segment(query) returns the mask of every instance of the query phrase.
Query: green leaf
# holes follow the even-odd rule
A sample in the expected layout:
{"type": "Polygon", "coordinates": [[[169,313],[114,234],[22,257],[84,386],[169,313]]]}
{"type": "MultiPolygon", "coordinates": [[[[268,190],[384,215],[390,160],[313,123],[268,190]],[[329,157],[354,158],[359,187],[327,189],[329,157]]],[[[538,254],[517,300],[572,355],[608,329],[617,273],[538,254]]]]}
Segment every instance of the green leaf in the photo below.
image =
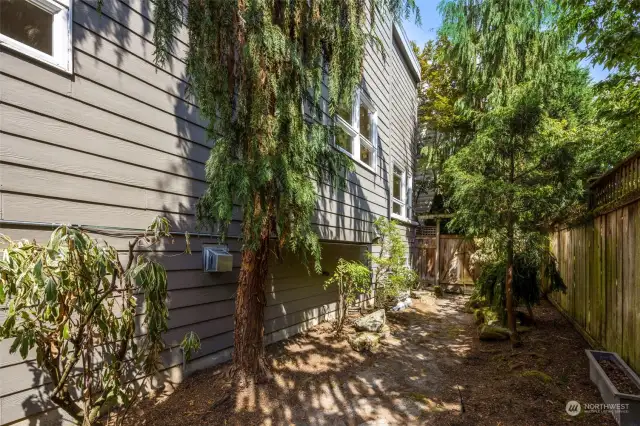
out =
{"type": "Polygon", "coordinates": [[[33,273],[34,277],[39,284],[43,283],[42,270],[42,261],[39,259],[36,263],[33,268],[33,273]]]}
{"type": "Polygon", "coordinates": [[[66,323],[63,328],[62,335],[63,339],[68,340],[70,339],[70,336],[69,323],[66,323]]]}
{"type": "Polygon", "coordinates": [[[36,353],[36,361],[38,366],[41,366],[43,362],[44,357],[43,350],[39,347],[38,346],[36,353]]]}
{"type": "Polygon", "coordinates": [[[18,334],[15,338],[11,346],[9,351],[11,355],[12,354],[15,353],[19,345],[20,346],[21,344],[23,339],[21,334],[18,334]]]}
{"type": "Polygon", "coordinates": [[[54,303],[57,302],[58,296],[55,280],[51,277],[47,277],[45,287],[45,295],[46,301],[50,303],[54,303]]]}
{"type": "Polygon", "coordinates": [[[25,336],[22,340],[21,342],[20,349],[20,354],[23,359],[27,358],[30,347],[30,343],[29,339],[25,336]]]}
{"type": "Polygon", "coordinates": [[[13,328],[15,324],[15,315],[13,314],[9,314],[5,319],[5,320],[0,329],[2,332],[2,337],[8,337],[11,335],[11,331],[13,331],[13,328]]]}
{"type": "Polygon", "coordinates": [[[4,291],[4,286],[1,281],[0,284],[0,304],[4,304],[6,299],[5,290],[4,291]]]}

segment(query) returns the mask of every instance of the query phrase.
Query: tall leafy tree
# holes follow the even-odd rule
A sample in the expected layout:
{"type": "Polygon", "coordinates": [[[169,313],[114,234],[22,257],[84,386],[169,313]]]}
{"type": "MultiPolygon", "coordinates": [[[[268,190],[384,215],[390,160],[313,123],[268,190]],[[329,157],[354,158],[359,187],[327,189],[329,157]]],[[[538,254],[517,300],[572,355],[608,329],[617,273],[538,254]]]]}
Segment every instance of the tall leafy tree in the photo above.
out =
{"type": "MultiPolygon", "coordinates": [[[[210,122],[209,133],[215,143],[206,166],[207,189],[199,202],[197,211],[200,221],[222,225],[223,234],[233,219],[242,219],[242,262],[236,298],[233,370],[240,379],[263,377],[266,373],[263,345],[263,309],[265,302],[264,288],[267,274],[271,239],[277,251],[284,249],[304,255],[309,254],[319,273],[321,256],[319,240],[311,225],[316,199],[315,179],[333,179],[345,165],[346,159],[330,148],[331,130],[305,119],[301,101],[308,98],[317,105],[325,72],[331,113],[338,107],[350,103],[354,89],[360,81],[366,42],[377,43],[373,32],[379,12],[388,19],[398,19],[418,10],[413,0],[318,0],[300,1],[258,0],[189,0],[185,13],[189,39],[186,62],[192,90],[203,115],[210,122]]],[[[157,61],[163,62],[170,53],[174,34],[182,25],[183,0],[157,0],[155,12],[155,37],[157,61]]]]}
{"type": "Polygon", "coordinates": [[[452,155],[467,141],[470,128],[470,123],[457,105],[463,94],[455,82],[455,75],[454,64],[446,54],[452,46],[446,37],[441,36],[435,41],[431,40],[427,42],[421,51],[415,46],[414,50],[419,60],[421,67],[421,84],[419,90],[418,118],[420,129],[420,155],[418,159],[418,168],[417,175],[421,177],[415,182],[414,195],[416,202],[421,196],[432,193],[433,197],[431,211],[443,211],[446,188],[441,179],[444,163],[452,155]]]}
{"type": "Polygon", "coordinates": [[[448,38],[451,44],[450,55],[455,64],[457,84],[464,92],[468,106],[477,110],[486,110],[488,106],[506,102],[506,95],[512,87],[526,81],[536,81],[539,85],[544,83],[541,77],[552,75],[544,71],[548,69],[559,48],[565,45],[566,39],[555,30],[555,8],[551,2],[546,0],[444,0],[438,5],[444,21],[439,32],[448,38]]]}
{"type": "Polygon", "coordinates": [[[559,2],[562,7],[560,26],[567,34],[575,35],[580,47],[576,49],[580,58],[587,58],[594,64],[602,65],[612,73],[606,80],[597,85],[598,93],[598,101],[597,108],[602,127],[606,129],[607,137],[595,140],[584,157],[584,171],[596,176],[640,148],[640,1],[634,0],[563,0],[559,2]]]}
{"type": "Polygon", "coordinates": [[[560,0],[563,10],[562,23],[565,30],[572,34],[577,31],[577,41],[583,44],[581,51],[582,57],[589,57],[593,63],[601,64],[608,69],[616,69],[623,73],[636,74],[640,71],[640,1],[636,0],[560,0]]]}
{"type": "Polygon", "coordinates": [[[451,41],[450,56],[456,65],[458,86],[464,91],[464,102],[468,112],[473,118],[475,128],[472,142],[450,160],[447,168],[454,190],[452,203],[456,211],[456,222],[473,235],[499,234],[504,242],[502,249],[506,259],[505,287],[508,322],[514,342],[518,341],[514,311],[513,284],[514,247],[516,236],[534,226],[540,226],[565,204],[567,163],[571,161],[571,151],[566,147],[572,139],[570,130],[564,122],[565,114],[552,115],[549,93],[554,84],[562,86],[558,73],[566,74],[572,71],[564,69],[566,41],[554,28],[556,13],[554,3],[544,0],[445,0],[439,6],[444,19],[441,33],[451,41]]]}

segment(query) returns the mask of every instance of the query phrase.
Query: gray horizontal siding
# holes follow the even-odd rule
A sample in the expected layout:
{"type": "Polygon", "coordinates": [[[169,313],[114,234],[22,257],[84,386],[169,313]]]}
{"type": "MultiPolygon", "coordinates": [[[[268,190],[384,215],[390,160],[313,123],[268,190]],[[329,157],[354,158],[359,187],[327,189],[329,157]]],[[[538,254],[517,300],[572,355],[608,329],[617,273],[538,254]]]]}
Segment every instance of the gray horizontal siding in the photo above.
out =
{"type": "MultiPolygon", "coordinates": [[[[173,57],[161,68],[153,61],[153,2],[140,0],[106,1],[101,15],[95,10],[96,0],[74,0],[73,20],[74,76],[63,75],[18,54],[0,49],[0,219],[14,221],[55,222],[143,229],[159,214],[168,218],[176,231],[196,231],[195,205],[206,186],[204,168],[210,148],[205,121],[193,99],[188,96],[184,60],[188,35],[184,27],[175,39],[173,57]]],[[[398,159],[411,161],[405,150],[412,147],[405,130],[416,92],[392,40],[392,22],[378,13],[376,31],[387,57],[386,61],[372,44],[366,47],[362,86],[378,110],[379,158],[376,173],[356,164],[343,189],[316,182],[319,195],[313,224],[322,240],[365,244],[371,241],[374,219],[389,215],[388,188],[390,164],[398,159]]],[[[202,348],[188,368],[192,370],[229,359],[233,342],[233,308],[239,270],[241,244],[233,238],[227,241],[234,258],[234,270],[221,274],[204,274],[201,263],[202,244],[215,242],[216,238],[191,238],[193,255],[180,254],[186,246],[182,238],[150,248],[139,247],[166,265],[169,282],[170,330],[166,335],[164,379],[175,382],[182,380],[181,355],[175,348],[186,331],[197,331],[202,339],[202,348]]],[[[284,263],[274,263],[270,270],[265,311],[266,343],[278,341],[335,316],[336,293],[323,288],[324,276],[310,275],[297,259],[287,258],[284,263]]],[[[35,370],[31,354],[27,362],[7,352],[11,342],[1,341],[0,346],[0,424],[10,423],[49,409],[39,417],[51,421],[62,418],[47,400],[48,377],[35,370]]],[[[323,252],[323,269],[331,273],[339,257],[360,258],[363,246],[326,243],[323,252]]],[[[45,240],[50,230],[4,226],[0,231],[14,238],[45,240]]],[[[126,250],[126,240],[108,236],[99,236],[120,250],[126,250]]],[[[233,237],[240,235],[239,209],[228,233],[233,237]]],[[[405,240],[410,243],[411,227],[402,227],[405,240]]]]}
{"type": "MultiPolygon", "coordinates": [[[[186,332],[194,331],[202,338],[202,348],[194,357],[194,364],[217,357],[228,358],[229,350],[233,344],[233,312],[236,283],[222,284],[216,279],[219,275],[198,273],[202,277],[208,277],[212,280],[206,286],[194,288],[178,288],[170,284],[169,301],[170,313],[169,330],[164,337],[167,348],[163,356],[167,370],[182,363],[177,347],[186,332]]],[[[331,318],[336,308],[337,295],[335,289],[322,287],[326,276],[309,274],[296,257],[290,256],[281,261],[272,261],[267,286],[265,316],[265,334],[267,343],[275,342],[324,319],[331,318]]],[[[8,354],[9,341],[1,341],[0,346],[0,373],[3,379],[0,385],[0,402],[2,406],[2,425],[35,413],[43,406],[48,407],[46,392],[50,380],[35,368],[33,353],[28,358],[28,362],[23,362],[19,356],[8,354]],[[42,400],[43,404],[24,405],[29,401],[42,400]]],[[[324,259],[323,268],[331,274],[339,258],[362,259],[364,246],[329,244],[323,247],[324,259]]],[[[175,267],[171,263],[175,257],[164,257],[160,252],[157,259],[169,269],[169,284],[180,280],[171,270],[175,267]]],[[[193,259],[200,259],[200,253],[194,253],[182,256],[197,264],[193,259]]],[[[239,260],[239,253],[235,252],[233,256],[239,260]]],[[[181,275],[190,271],[175,271],[181,275]]]]}

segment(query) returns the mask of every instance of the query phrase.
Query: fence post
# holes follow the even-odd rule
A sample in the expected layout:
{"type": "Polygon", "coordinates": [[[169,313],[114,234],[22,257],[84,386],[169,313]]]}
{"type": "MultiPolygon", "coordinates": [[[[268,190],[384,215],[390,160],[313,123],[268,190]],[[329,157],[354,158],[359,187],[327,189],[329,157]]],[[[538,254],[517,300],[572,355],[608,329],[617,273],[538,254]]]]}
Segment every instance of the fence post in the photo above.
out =
{"type": "Polygon", "coordinates": [[[435,285],[438,286],[440,279],[440,219],[436,217],[436,241],[435,264],[435,285]]]}

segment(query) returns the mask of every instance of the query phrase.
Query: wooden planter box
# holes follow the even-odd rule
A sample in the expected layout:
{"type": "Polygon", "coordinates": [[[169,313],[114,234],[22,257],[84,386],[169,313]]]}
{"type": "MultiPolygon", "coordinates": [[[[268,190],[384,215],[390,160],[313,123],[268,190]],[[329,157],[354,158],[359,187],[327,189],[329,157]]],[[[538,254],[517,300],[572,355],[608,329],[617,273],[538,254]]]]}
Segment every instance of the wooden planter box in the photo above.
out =
{"type": "Polygon", "coordinates": [[[628,404],[628,409],[624,412],[613,410],[612,413],[618,424],[622,426],[640,426],[640,391],[635,394],[627,394],[619,392],[601,366],[598,361],[606,360],[613,361],[628,378],[640,388],[640,379],[636,373],[620,358],[618,354],[613,352],[586,350],[590,366],[590,379],[598,388],[605,404],[628,404]]]}

